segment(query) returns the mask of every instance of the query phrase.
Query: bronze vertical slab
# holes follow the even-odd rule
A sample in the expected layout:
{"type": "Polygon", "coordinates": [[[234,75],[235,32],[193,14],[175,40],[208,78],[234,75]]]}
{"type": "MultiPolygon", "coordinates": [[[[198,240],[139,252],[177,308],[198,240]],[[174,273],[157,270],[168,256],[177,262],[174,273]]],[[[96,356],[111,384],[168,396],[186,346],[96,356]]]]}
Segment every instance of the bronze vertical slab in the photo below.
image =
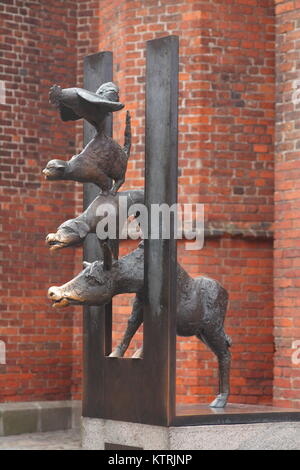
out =
{"type": "MultiPolygon", "coordinates": [[[[175,324],[176,298],[176,245],[173,233],[172,240],[145,240],[145,287],[146,293],[144,323],[144,359],[126,359],[106,358],[104,364],[104,405],[101,417],[123,421],[139,422],[147,424],[166,425],[172,420],[175,414],[175,353],[176,347],[175,324]]],[[[178,89],[178,37],[168,37],[147,42],[146,106],[146,202],[150,210],[152,204],[166,203],[172,205],[177,200],[177,111],[178,89]]]]}
{"type": "MultiPolygon", "coordinates": [[[[176,327],[176,240],[171,230],[171,239],[150,239],[145,241],[145,276],[144,359],[116,358],[105,357],[103,329],[105,325],[100,314],[101,310],[85,309],[85,383],[84,416],[94,417],[158,425],[168,425],[173,421],[175,414],[176,327]]],[[[178,37],[171,36],[147,42],[146,99],[146,139],[145,143],[146,161],[146,203],[150,212],[152,204],[166,204],[171,205],[177,202],[177,184],[178,84],[178,37]]]]}
{"type": "MultiPolygon", "coordinates": [[[[145,240],[145,285],[146,295],[144,321],[145,334],[144,347],[145,366],[149,380],[149,386],[145,393],[145,401],[149,407],[144,416],[145,421],[168,426],[175,414],[176,337],[176,264],[177,256],[175,234],[171,223],[170,239],[154,239],[145,240]]],[[[171,206],[177,202],[178,134],[178,50],[179,46],[178,37],[171,36],[147,42],[146,104],[146,161],[145,184],[145,199],[149,215],[149,228],[152,224],[151,209],[152,204],[167,204],[171,206]]]]}

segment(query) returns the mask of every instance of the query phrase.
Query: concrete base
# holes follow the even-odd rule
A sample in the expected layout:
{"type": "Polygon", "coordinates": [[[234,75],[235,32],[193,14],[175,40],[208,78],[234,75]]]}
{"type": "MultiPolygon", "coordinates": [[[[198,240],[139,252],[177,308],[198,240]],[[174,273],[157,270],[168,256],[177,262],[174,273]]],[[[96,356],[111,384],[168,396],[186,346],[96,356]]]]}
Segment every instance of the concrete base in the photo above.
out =
{"type": "Polygon", "coordinates": [[[52,401],[50,402],[31,402],[9,403],[0,404],[0,436],[6,436],[26,433],[45,432],[61,430],[80,427],[81,406],[81,402],[77,401],[52,401]]]}
{"type": "Polygon", "coordinates": [[[300,422],[261,423],[257,424],[213,425],[169,427],[170,428],[117,421],[92,418],[82,418],[82,444],[84,449],[104,450],[106,448],[122,449],[122,445],[145,450],[300,450],[300,422]]]}

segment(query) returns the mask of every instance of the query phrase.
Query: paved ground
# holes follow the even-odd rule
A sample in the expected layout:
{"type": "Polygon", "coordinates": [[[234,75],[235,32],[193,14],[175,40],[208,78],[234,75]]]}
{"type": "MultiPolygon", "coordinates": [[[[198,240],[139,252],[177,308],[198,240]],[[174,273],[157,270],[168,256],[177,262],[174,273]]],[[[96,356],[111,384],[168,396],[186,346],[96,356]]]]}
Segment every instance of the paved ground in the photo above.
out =
{"type": "Polygon", "coordinates": [[[64,431],[41,433],[24,434],[16,436],[0,437],[0,450],[80,450],[80,435],[78,430],[67,430],[69,431],[64,431]]]}

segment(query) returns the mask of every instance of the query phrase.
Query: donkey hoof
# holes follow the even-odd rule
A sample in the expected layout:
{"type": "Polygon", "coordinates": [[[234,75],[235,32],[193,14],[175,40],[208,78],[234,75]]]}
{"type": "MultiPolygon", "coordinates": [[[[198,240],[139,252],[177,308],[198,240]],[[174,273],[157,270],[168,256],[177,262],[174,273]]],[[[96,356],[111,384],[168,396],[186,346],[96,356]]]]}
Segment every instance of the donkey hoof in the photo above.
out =
{"type": "Polygon", "coordinates": [[[223,408],[225,407],[227,402],[228,396],[227,394],[219,394],[211,403],[209,406],[213,408],[223,408]]]}
{"type": "Polygon", "coordinates": [[[132,358],[137,359],[143,358],[143,350],[144,349],[140,348],[132,355],[132,358]]]}
{"type": "Polygon", "coordinates": [[[109,356],[110,357],[120,358],[122,357],[122,353],[121,352],[118,348],[114,350],[114,352],[113,350],[109,356]]]}

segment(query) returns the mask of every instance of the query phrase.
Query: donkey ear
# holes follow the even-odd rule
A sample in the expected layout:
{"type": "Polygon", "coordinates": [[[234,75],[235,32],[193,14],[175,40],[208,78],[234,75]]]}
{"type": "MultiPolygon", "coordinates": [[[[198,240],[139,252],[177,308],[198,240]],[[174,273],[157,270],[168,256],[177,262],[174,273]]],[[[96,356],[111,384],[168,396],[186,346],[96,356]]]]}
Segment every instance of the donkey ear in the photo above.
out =
{"type": "Polygon", "coordinates": [[[107,271],[111,270],[112,266],[112,253],[107,243],[103,243],[102,245],[103,255],[103,267],[105,271],[107,271]]]}

